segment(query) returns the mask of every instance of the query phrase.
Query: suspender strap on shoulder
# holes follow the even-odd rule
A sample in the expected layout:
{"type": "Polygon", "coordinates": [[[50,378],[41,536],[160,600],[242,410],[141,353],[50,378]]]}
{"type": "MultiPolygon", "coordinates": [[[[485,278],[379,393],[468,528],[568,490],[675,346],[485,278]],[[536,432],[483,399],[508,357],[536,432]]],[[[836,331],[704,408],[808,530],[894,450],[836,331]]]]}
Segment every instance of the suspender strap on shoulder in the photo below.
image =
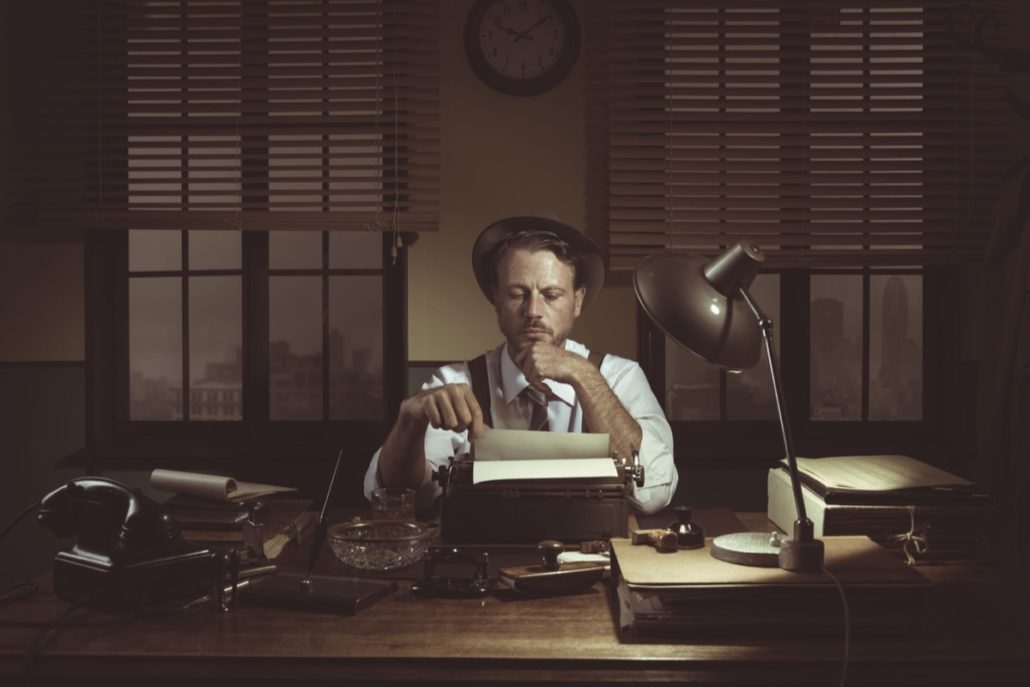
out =
{"type": "Polygon", "coordinates": [[[471,380],[471,388],[483,414],[484,423],[492,427],[493,423],[491,409],[491,396],[489,386],[489,380],[486,362],[486,355],[482,354],[468,362],[471,380]]]}
{"type": "MultiPolygon", "coordinates": [[[[468,362],[472,391],[482,411],[484,423],[492,427],[493,423],[491,409],[491,397],[486,360],[486,355],[482,354],[468,362]]],[[[588,360],[599,370],[606,354],[595,351],[591,351],[588,356],[588,360]]]]}

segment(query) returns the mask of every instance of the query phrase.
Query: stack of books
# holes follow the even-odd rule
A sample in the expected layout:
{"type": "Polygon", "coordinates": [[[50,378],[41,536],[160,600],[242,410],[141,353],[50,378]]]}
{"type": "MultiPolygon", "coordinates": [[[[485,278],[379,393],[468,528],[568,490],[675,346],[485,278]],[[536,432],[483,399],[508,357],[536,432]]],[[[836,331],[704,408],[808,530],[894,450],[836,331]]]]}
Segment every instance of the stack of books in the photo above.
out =
{"type": "MultiPolygon", "coordinates": [[[[982,560],[991,557],[989,533],[994,530],[997,512],[990,495],[971,482],[907,456],[895,455],[798,458],[800,482],[807,516],[814,524],[816,537],[843,535],[864,535],[905,557],[910,563],[982,560]]],[[[789,534],[797,516],[789,473],[784,464],[768,472],[768,516],[771,521],[789,534]]]]}
{"type": "Polygon", "coordinates": [[[304,499],[278,498],[280,494],[296,490],[290,487],[242,482],[226,476],[158,469],[151,474],[151,484],[157,489],[173,492],[173,496],[165,502],[177,520],[184,539],[212,549],[235,550],[243,561],[258,560],[275,560],[290,543],[300,543],[302,535],[317,520],[317,513],[311,510],[311,501],[304,499]]]}
{"type": "MultiPolygon", "coordinates": [[[[790,572],[775,568],[736,565],[712,558],[709,539],[704,548],[660,554],[650,546],[635,546],[625,539],[611,540],[620,636],[627,641],[657,641],[718,635],[805,635],[843,632],[845,616],[838,588],[832,578],[823,572],[790,572]]],[[[850,628],[859,633],[899,632],[919,624],[930,583],[917,572],[865,537],[838,537],[825,542],[825,566],[843,586],[848,600],[850,628]]]]}

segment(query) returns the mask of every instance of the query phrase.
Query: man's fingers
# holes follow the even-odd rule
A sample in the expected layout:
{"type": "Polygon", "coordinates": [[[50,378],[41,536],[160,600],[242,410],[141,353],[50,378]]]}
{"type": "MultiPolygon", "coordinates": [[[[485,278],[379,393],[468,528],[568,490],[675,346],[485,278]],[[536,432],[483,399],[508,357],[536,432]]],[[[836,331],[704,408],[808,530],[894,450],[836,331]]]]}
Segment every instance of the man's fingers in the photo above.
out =
{"type": "Polygon", "coordinates": [[[432,394],[428,394],[423,400],[422,407],[429,424],[435,428],[441,428],[442,422],[441,414],[436,404],[436,397],[432,394]]]}
{"type": "Polygon", "coordinates": [[[455,426],[456,430],[460,431],[468,427],[472,420],[472,412],[469,406],[469,398],[474,404],[474,396],[468,391],[468,387],[464,385],[452,385],[447,387],[449,399],[454,410],[457,422],[455,426]]]}
{"type": "Polygon", "coordinates": [[[470,388],[467,384],[450,384],[439,388],[435,388],[425,393],[422,405],[426,418],[434,428],[451,430],[459,432],[471,427],[478,417],[482,424],[482,412],[476,399],[470,388]]]}
{"type": "Polygon", "coordinates": [[[448,394],[446,392],[437,397],[438,405],[440,411],[442,424],[442,428],[454,430],[458,427],[458,419],[448,394]]]}

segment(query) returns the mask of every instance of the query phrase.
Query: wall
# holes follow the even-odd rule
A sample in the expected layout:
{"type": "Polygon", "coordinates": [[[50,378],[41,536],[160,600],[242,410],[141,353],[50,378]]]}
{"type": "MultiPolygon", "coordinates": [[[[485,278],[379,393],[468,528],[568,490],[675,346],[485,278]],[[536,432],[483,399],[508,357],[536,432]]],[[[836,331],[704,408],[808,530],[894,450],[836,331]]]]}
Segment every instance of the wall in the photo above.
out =
{"type": "Polygon", "coordinates": [[[83,251],[81,244],[53,243],[1,242],[0,247],[0,323],[3,333],[0,337],[0,361],[83,361],[84,355],[83,251]]]}
{"type": "MultiPolygon", "coordinates": [[[[78,472],[54,468],[56,462],[85,445],[85,405],[83,273],[83,249],[79,244],[8,242],[0,242],[0,438],[0,527],[5,527],[42,495],[78,472]]],[[[65,544],[42,530],[30,515],[4,537],[3,550],[17,552],[17,556],[4,556],[0,572],[0,589],[43,572],[56,552],[65,544]]]]}
{"type": "MultiPolygon", "coordinates": [[[[473,0],[441,2],[441,86],[442,190],[440,231],[421,236],[409,255],[409,358],[413,360],[449,360],[470,358],[501,342],[492,308],[475,285],[470,262],[471,247],[480,230],[503,217],[549,211],[557,214],[563,221],[603,241],[606,227],[586,227],[585,58],[581,55],[568,78],[552,90],[533,97],[510,96],[497,92],[478,80],[466,61],[463,45],[464,22],[473,0]]],[[[636,357],[634,297],[625,274],[615,278],[577,324],[574,336],[593,348],[631,357],[636,357]]],[[[582,17],[588,3],[574,2],[582,17]]]]}
{"type": "MultiPolygon", "coordinates": [[[[442,195],[440,231],[423,235],[410,252],[408,307],[409,358],[413,360],[450,360],[470,357],[500,342],[492,310],[475,286],[469,259],[472,243],[483,227],[496,220],[514,214],[550,211],[595,237],[603,237],[606,227],[586,226],[588,172],[585,129],[585,65],[582,56],[569,77],[552,91],[527,99],[499,94],[477,80],[464,58],[462,38],[464,20],[474,0],[441,1],[441,59],[442,195]]],[[[66,477],[53,469],[54,462],[81,446],[84,439],[84,389],[82,368],[36,363],[83,360],[82,246],[57,243],[16,243],[0,240],[0,429],[6,439],[1,460],[0,524],[6,524],[22,507],[22,496],[38,494],[66,477]],[[30,364],[14,369],[4,363],[30,364]]],[[[636,358],[635,302],[627,272],[609,276],[609,285],[578,323],[575,336],[593,348],[636,358]]],[[[764,475],[754,469],[743,474],[731,469],[681,469],[680,502],[761,509],[764,502],[764,475]]],[[[974,323],[977,309],[979,270],[972,267],[966,274],[959,323],[974,323]]],[[[973,327],[961,326],[962,358],[975,366],[978,339],[973,327]]],[[[1017,3],[1022,21],[1015,24],[1030,30],[1030,3],[1017,3]]],[[[1017,130],[1017,147],[1025,152],[1030,146],[1028,126],[1017,130]]],[[[15,542],[37,541],[25,524],[12,534],[15,542]]],[[[138,475],[118,473],[115,477],[139,483],[138,475]]],[[[590,2],[574,2],[582,18],[590,2]]],[[[35,570],[41,559],[37,552],[29,569],[35,570]]],[[[975,408],[970,408],[965,421],[975,418],[975,408]]]]}

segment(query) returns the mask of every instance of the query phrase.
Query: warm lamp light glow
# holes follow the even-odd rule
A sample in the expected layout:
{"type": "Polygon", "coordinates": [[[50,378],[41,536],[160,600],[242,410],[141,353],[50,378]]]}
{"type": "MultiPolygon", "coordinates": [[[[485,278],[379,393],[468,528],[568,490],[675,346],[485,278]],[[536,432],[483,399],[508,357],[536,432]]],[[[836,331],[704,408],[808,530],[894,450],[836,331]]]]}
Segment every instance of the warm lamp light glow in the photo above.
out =
{"type": "Polygon", "coordinates": [[[773,324],[747,292],[764,259],[761,250],[751,241],[741,241],[711,261],[675,251],[646,257],[634,271],[634,285],[638,299],[648,316],[665,334],[707,362],[735,373],[759,363],[763,341],[767,354],[784,446],[788,461],[798,518],[795,522],[793,537],[783,542],[764,533],[737,533],[715,538],[712,543],[711,555],[722,560],[738,564],[775,566],[794,571],[814,571],[822,568],[823,544],[814,538],[814,527],[805,512],[786,406],[779,380],[778,364],[773,346],[773,324]]]}

